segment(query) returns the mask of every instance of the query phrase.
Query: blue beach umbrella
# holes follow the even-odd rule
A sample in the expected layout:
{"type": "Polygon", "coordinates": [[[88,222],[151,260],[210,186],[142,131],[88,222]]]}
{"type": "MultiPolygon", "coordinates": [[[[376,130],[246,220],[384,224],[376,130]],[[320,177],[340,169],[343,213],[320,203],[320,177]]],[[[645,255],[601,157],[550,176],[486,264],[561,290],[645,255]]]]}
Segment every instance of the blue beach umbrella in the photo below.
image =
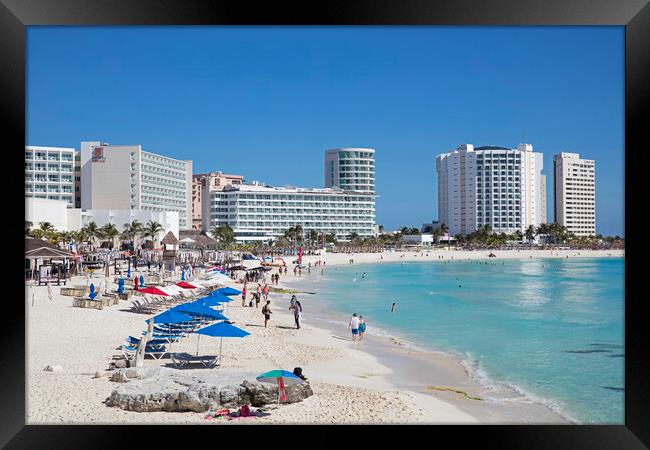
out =
{"type": "Polygon", "coordinates": [[[190,315],[206,317],[210,319],[217,320],[227,320],[227,318],[220,313],[207,306],[200,303],[192,302],[177,306],[171,309],[173,311],[189,314],[190,315]]]}
{"type": "Polygon", "coordinates": [[[139,279],[140,281],[140,286],[141,288],[144,287],[145,283],[144,285],[144,280],[143,275],[140,275],[139,279]]]}
{"type": "Polygon", "coordinates": [[[127,269],[127,278],[130,278],[131,276],[131,270],[130,265],[127,269]]]}
{"type": "Polygon", "coordinates": [[[89,287],[90,289],[89,297],[90,299],[94,299],[95,298],[97,294],[95,292],[95,287],[94,283],[91,283],[89,287]]]}
{"type": "Polygon", "coordinates": [[[217,290],[213,293],[224,295],[222,296],[241,295],[241,291],[238,290],[230,287],[225,287],[217,290]]]}
{"type": "Polygon", "coordinates": [[[118,282],[118,287],[117,292],[121,294],[124,292],[124,287],[125,283],[123,278],[121,276],[118,282]]]}
{"type": "Polygon", "coordinates": [[[186,271],[182,270],[181,275],[181,281],[185,281],[185,272],[186,271]]]}
{"type": "Polygon", "coordinates": [[[188,322],[192,320],[192,316],[177,311],[169,310],[158,315],[153,317],[154,323],[163,324],[172,324],[177,323],[188,322]]]}
{"type": "MultiPolygon", "coordinates": [[[[211,325],[196,331],[197,334],[201,335],[201,334],[213,337],[221,337],[220,348],[219,359],[221,359],[222,349],[223,337],[244,337],[250,335],[248,332],[225,322],[219,322],[219,323],[211,325]]],[[[198,354],[198,340],[197,342],[197,356],[198,354]]]]}

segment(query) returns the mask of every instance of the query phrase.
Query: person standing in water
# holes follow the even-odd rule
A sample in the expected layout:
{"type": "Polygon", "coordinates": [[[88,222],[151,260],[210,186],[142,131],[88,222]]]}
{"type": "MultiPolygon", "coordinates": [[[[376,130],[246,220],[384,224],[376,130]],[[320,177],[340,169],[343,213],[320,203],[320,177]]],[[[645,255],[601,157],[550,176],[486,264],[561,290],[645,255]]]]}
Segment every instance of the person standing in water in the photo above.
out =
{"type": "Polygon", "coordinates": [[[351,318],[349,324],[349,328],[351,329],[352,337],[352,341],[356,343],[359,332],[359,326],[360,322],[358,317],[356,313],[354,313],[351,318]]]}
{"type": "Polygon", "coordinates": [[[394,313],[396,308],[396,303],[394,303],[396,302],[392,303],[391,309],[391,313],[394,313]]]}
{"type": "Polygon", "coordinates": [[[359,316],[359,340],[363,340],[366,329],[366,321],[364,317],[363,316],[359,316]]]}

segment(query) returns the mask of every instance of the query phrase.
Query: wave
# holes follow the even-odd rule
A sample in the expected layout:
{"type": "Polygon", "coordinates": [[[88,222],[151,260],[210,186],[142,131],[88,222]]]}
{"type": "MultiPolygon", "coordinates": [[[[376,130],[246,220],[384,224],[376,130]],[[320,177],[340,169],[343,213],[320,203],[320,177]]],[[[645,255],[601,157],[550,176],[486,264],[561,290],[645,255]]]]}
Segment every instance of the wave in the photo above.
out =
{"type": "Polygon", "coordinates": [[[490,377],[480,361],[475,360],[468,354],[462,359],[461,363],[470,377],[489,391],[496,392],[503,390],[513,393],[518,394],[518,396],[507,398],[501,398],[488,396],[484,395],[483,398],[496,403],[541,404],[571,423],[576,424],[583,424],[578,420],[570,415],[555,401],[549,398],[538,395],[526,390],[517,384],[503,381],[497,381],[490,377]]]}

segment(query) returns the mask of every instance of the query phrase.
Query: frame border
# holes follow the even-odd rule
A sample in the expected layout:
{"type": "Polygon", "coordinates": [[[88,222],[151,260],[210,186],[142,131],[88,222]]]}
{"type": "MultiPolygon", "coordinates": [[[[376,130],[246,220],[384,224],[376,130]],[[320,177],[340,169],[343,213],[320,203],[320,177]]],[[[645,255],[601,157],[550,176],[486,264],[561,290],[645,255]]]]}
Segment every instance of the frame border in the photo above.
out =
{"type": "MultiPolygon", "coordinates": [[[[22,167],[22,155],[14,149],[25,145],[26,26],[47,25],[406,25],[625,25],[625,156],[633,155],[636,164],[625,167],[625,213],[636,214],[639,208],[634,200],[647,160],[648,127],[643,120],[647,115],[650,97],[650,7],[647,0],[566,0],[562,2],[543,2],[532,0],[450,1],[402,0],[398,3],[387,0],[346,2],[332,1],[316,5],[313,9],[264,3],[253,8],[243,3],[227,2],[155,0],[128,1],[124,0],[56,0],[0,0],[0,53],[3,63],[0,67],[1,110],[5,118],[8,156],[17,167],[22,167]]],[[[481,446],[488,442],[503,448],[547,448],[571,446],[577,448],[646,448],[650,443],[650,388],[650,353],[647,349],[650,340],[642,311],[641,299],[630,293],[641,284],[643,256],[642,249],[627,245],[625,287],[628,293],[625,308],[625,426],[539,426],[475,426],[471,430],[481,446]]],[[[38,448],[115,447],[129,441],[128,435],[150,435],[166,440],[190,430],[193,440],[199,430],[196,426],[178,434],[173,428],[160,426],[25,426],[25,310],[16,301],[14,315],[0,329],[3,337],[0,343],[5,370],[0,389],[3,426],[0,430],[0,444],[9,448],[38,448]]],[[[423,427],[419,431],[447,435],[457,442],[466,440],[467,433],[452,426],[423,427]]],[[[643,238],[642,220],[626,220],[626,240],[638,246],[643,238]]],[[[18,210],[24,212],[22,170],[9,174],[17,179],[12,185],[10,199],[17,200],[18,210]]],[[[365,436],[388,437],[404,429],[387,426],[362,426],[365,436]]],[[[263,440],[282,438],[283,426],[263,427],[263,440]]],[[[22,276],[19,265],[10,266],[7,272],[17,279],[22,276]]],[[[10,221],[17,234],[22,217],[17,213],[10,221]]],[[[326,431],[320,426],[302,426],[300,431],[326,431]]],[[[219,435],[221,440],[236,433],[223,431],[219,435]]]]}

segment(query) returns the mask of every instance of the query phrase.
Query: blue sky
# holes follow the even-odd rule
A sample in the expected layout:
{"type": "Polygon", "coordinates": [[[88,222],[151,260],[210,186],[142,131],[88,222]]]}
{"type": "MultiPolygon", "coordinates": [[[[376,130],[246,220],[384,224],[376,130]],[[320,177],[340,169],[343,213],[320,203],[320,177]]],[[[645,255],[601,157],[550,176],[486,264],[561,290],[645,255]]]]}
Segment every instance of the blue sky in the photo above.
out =
{"type": "Polygon", "coordinates": [[[596,161],[597,191],[597,233],[624,235],[624,28],[618,27],[29,27],[27,35],[27,145],[78,147],[81,140],[99,140],[115,144],[140,144],[147,150],[181,159],[193,159],[195,173],[218,170],[277,185],[323,186],[323,153],[326,148],[360,146],[376,148],[377,222],[390,229],[404,225],[418,226],[437,217],[435,156],[464,143],[512,147],[526,141],[543,153],[548,185],[548,220],[553,221],[552,155],[569,150],[596,161]]]}

